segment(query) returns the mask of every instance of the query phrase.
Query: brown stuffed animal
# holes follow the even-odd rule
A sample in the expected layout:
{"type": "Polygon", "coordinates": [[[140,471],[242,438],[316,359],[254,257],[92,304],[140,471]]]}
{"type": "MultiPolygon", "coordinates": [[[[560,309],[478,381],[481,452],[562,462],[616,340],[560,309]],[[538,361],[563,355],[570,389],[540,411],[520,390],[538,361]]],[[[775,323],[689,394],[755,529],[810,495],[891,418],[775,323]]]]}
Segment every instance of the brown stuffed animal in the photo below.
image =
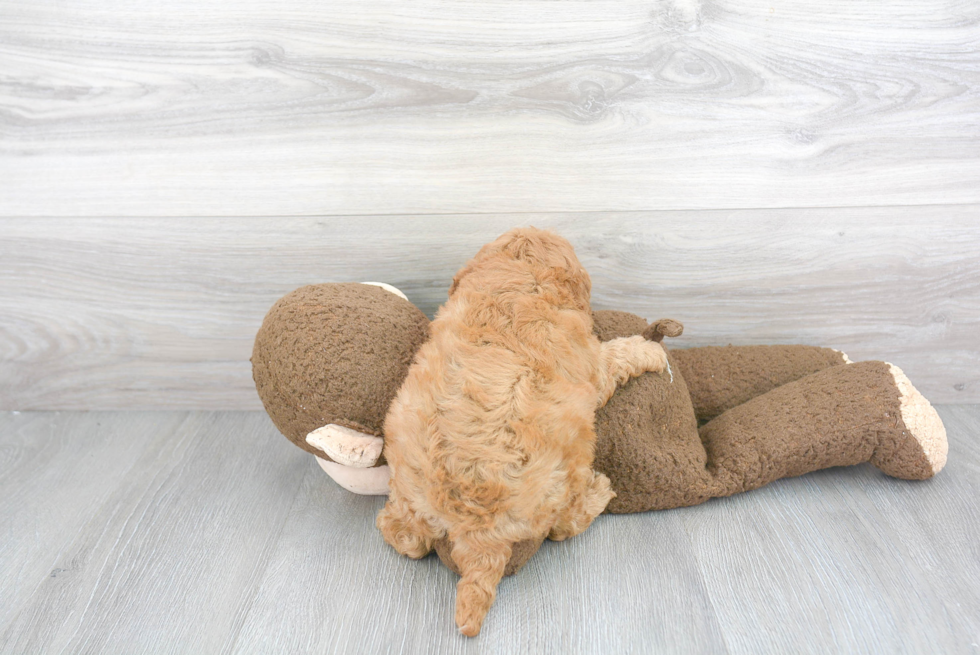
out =
{"type": "MultiPolygon", "coordinates": [[[[763,486],[772,481],[824,468],[869,462],[889,476],[912,480],[929,479],[945,465],[947,450],[945,429],[936,411],[895,365],[874,361],[852,363],[839,351],[807,346],[727,346],[669,351],[670,371],[642,375],[623,386],[596,415],[596,470],[608,476],[616,495],[605,511],[626,513],[686,506],[763,486]]],[[[316,456],[322,468],[343,487],[359,493],[386,494],[388,471],[382,455],[384,416],[429,328],[426,316],[389,285],[351,283],[310,285],[286,295],[272,307],[257,335],[252,358],[254,380],[265,407],[276,426],[295,444],[316,456]]],[[[666,319],[649,325],[638,316],[619,311],[598,311],[594,313],[595,332],[601,340],[638,334],[656,340],[681,334],[681,324],[666,319]]],[[[541,541],[516,544],[506,574],[514,573],[539,548],[541,541]]],[[[441,560],[456,571],[447,541],[435,544],[441,560]]]]}

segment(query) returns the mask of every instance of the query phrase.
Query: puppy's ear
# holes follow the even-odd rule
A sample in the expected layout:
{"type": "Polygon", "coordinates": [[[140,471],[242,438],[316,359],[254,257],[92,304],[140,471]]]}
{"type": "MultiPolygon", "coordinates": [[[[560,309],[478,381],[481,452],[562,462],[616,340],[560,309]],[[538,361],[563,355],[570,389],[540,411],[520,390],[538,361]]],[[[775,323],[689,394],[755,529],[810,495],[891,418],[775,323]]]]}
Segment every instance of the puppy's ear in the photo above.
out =
{"type": "Polygon", "coordinates": [[[657,342],[661,342],[664,337],[675,337],[680,336],[683,332],[683,325],[678,321],[671,319],[661,319],[650,324],[642,334],[645,339],[657,342]]]}

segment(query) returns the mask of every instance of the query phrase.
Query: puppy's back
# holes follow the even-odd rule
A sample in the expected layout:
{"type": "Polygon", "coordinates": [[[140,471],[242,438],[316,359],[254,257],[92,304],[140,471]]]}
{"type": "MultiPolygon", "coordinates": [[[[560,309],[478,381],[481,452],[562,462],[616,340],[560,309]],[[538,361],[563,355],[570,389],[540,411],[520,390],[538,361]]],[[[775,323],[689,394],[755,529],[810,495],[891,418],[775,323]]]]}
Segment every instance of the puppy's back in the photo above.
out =
{"type": "Polygon", "coordinates": [[[454,544],[452,555],[463,574],[457,589],[457,622],[464,634],[477,634],[515,542],[548,534],[561,507],[569,501],[568,472],[591,463],[599,344],[593,335],[589,301],[590,282],[567,241],[545,232],[499,240],[486,249],[455,277],[450,299],[431,323],[430,340],[420,351],[386,421],[386,452],[392,468],[392,488],[411,489],[413,508],[425,516],[437,533],[447,534],[454,544]]]}

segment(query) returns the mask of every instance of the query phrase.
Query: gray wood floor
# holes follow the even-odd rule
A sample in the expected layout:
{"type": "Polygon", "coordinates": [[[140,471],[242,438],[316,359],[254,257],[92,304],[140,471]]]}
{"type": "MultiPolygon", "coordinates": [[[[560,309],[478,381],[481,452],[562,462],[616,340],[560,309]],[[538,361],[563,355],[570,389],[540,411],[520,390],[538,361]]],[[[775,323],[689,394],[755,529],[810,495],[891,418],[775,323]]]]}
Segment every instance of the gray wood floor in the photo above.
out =
{"type": "Polygon", "coordinates": [[[392,652],[681,653],[974,653],[980,650],[980,482],[980,406],[940,406],[950,439],[949,465],[937,478],[921,484],[892,480],[868,466],[827,470],[693,508],[599,519],[585,534],[563,543],[547,543],[519,575],[505,580],[481,636],[471,641],[456,634],[452,617],[455,577],[434,558],[416,562],[399,557],[385,545],[372,523],[383,500],[344,493],[317,468],[312,458],[285,442],[262,412],[25,412],[0,415],[0,652],[145,653],[392,652]]]}

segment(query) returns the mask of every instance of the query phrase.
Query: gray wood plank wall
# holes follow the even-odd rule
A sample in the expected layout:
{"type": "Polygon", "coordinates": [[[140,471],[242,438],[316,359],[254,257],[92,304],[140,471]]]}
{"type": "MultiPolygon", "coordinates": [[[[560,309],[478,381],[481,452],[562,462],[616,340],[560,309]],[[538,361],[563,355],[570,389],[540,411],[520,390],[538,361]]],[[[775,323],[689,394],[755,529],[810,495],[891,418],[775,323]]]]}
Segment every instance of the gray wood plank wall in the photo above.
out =
{"type": "Polygon", "coordinates": [[[4,0],[0,5],[0,65],[3,97],[0,213],[23,215],[277,215],[620,210],[966,203],[980,202],[980,5],[975,0],[813,1],[709,0],[446,0],[327,3],[304,0],[176,0],[164,3],[4,0]]]}
{"type": "Polygon", "coordinates": [[[182,0],[161,4],[0,0],[0,409],[257,409],[247,358],[261,317],[278,296],[307,283],[372,279],[395,283],[430,315],[443,299],[450,275],[483,243],[515,224],[554,225],[574,242],[594,278],[595,306],[683,320],[689,331],[676,345],[810,342],[896,363],[935,402],[980,402],[980,6],[972,0],[869,2],[630,0],[569,1],[431,0],[409,5],[391,0],[344,3],[182,0]]]}
{"type": "Polygon", "coordinates": [[[686,335],[673,341],[676,347],[713,344],[804,343],[840,348],[856,359],[885,359],[900,365],[933,402],[976,402],[980,395],[980,231],[976,228],[977,206],[868,209],[680,212],[465,217],[428,217],[173,219],[0,219],[0,395],[6,408],[259,408],[248,361],[253,337],[266,311],[282,294],[309,282],[382,280],[396,285],[429,315],[444,301],[451,276],[480,246],[518,221],[553,227],[572,240],[592,277],[595,308],[628,310],[650,319],[670,316],[686,323],[686,335]]]}

